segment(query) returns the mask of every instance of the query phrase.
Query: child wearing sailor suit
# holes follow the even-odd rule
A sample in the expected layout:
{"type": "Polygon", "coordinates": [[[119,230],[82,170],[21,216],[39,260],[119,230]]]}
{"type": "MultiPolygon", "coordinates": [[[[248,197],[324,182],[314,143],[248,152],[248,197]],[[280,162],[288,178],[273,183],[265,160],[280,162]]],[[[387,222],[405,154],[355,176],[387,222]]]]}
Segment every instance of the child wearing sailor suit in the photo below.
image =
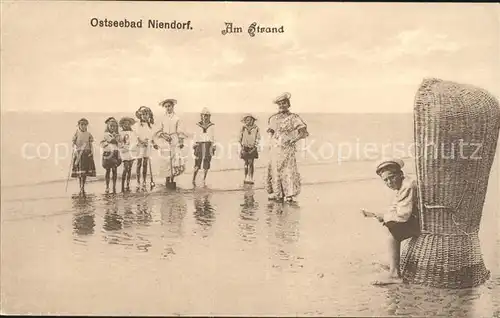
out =
{"type": "Polygon", "coordinates": [[[204,108],[201,113],[201,120],[197,124],[198,128],[194,135],[194,147],[193,145],[195,161],[193,177],[193,185],[196,185],[196,177],[199,169],[203,168],[204,172],[203,184],[205,184],[207,175],[211,165],[211,161],[212,157],[215,153],[215,139],[214,128],[215,124],[211,120],[211,115],[208,109],[204,108]]]}

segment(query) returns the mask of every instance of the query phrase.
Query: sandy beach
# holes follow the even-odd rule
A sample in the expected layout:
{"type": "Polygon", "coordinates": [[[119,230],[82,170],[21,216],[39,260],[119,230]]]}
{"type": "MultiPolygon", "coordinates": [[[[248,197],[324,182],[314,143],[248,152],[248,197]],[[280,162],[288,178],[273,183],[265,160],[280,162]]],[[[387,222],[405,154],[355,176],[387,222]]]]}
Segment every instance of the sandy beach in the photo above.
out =
{"type": "MultiPolygon", "coordinates": [[[[492,275],[486,284],[477,288],[464,290],[442,290],[418,286],[405,285],[382,287],[371,286],[370,281],[385,270],[387,252],[384,243],[384,229],[374,220],[364,219],[359,212],[359,208],[384,209],[392,195],[373,174],[372,162],[355,162],[339,165],[301,166],[304,186],[296,204],[269,203],[261,182],[246,188],[241,186],[241,171],[210,173],[207,188],[189,186],[189,174],[178,179],[179,191],[169,192],[159,183],[154,192],[104,195],[102,181],[89,184],[86,198],[75,194],[78,186],[74,180],[70,184],[68,193],[64,193],[64,183],[2,189],[2,313],[133,315],[249,315],[376,316],[399,315],[477,317],[493,316],[499,309],[500,274],[497,251],[500,246],[497,233],[498,193],[498,179],[492,174],[484,211],[480,235],[485,262],[492,275]]],[[[256,179],[263,178],[263,169],[258,169],[256,179]]],[[[409,175],[413,170],[411,161],[407,161],[409,175]]]]}

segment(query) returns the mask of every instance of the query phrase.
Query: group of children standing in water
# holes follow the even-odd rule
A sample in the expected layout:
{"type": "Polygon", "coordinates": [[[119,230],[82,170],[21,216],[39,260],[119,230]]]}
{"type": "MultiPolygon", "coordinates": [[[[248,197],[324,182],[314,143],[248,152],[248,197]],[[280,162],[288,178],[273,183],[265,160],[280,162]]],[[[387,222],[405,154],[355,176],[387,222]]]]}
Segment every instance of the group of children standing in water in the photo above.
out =
{"type": "MultiPolygon", "coordinates": [[[[117,121],[114,117],[110,117],[105,120],[105,132],[100,145],[102,149],[102,165],[106,172],[105,177],[106,193],[110,193],[110,185],[112,181],[112,191],[116,194],[116,185],[118,174],[118,167],[123,164],[123,170],[121,178],[121,192],[130,192],[130,182],[133,163],[137,159],[136,171],[137,185],[137,190],[146,189],[148,172],[149,168],[151,186],[154,186],[151,170],[151,153],[153,148],[161,153],[164,164],[160,168],[160,175],[164,175],[166,185],[173,182],[175,177],[183,173],[185,164],[179,151],[184,148],[184,140],[187,136],[179,118],[173,110],[177,101],[173,99],[166,99],[159,104],[166,109],[165,115],[156,126],[153,113],[149,107],[141,106],[135,113],[137,120],[130,117],[124,117],[117,121]]],[[[93,148],[94,138],[87,128],[89,123],[88,119],[83,118],[78,121],[78,128],[73,137],[72,177],[79,179],[81,193],[85,192],[86,177],[96,177],[93,148]]],[[[215,153],[214,124],[211,120],[211,113],[206,108],[201,111],[200,120],[197,124],[197,129],[193,137],[194,169],[192,182],[195,186],[197,174],[200,169],[204,170],[203,181],[205,182],[212,158],[215,153]]],[[[257,147],[260,140],[259,128],[255,124],[256,118],[250,114],[245,114],[242,119],[243,125],[240,132],[239,141],[241,148],[240,157],[244,160],[245,176],[244,183],[253,184],[254,162],[258,155],[257,147]]]]}

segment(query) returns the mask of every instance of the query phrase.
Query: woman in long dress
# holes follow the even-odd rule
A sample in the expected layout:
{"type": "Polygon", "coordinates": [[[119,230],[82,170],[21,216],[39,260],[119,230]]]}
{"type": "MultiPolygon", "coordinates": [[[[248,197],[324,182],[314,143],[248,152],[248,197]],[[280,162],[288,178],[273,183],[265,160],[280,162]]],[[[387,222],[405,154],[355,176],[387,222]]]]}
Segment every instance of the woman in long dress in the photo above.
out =
{"type": "Polygon", "coordinates": [[[266,188],[270,200],[277,200],[281,201],[284,199],[288,202],[292,202],[294,197],[300,193],[301,187],[301,182],[296,159],[296,142],[308,136],[307,126],[300,116],[289,111],[291,94],[286,93],[275,99],[274,103],[278,105],[279,112],[271,116],[268,122],[269,126],[268,130],[270,142],[270,157],[267,173],[266,188]]]}
{"type": "Polygon", "coordinates": [[[156,132],[155,136],[157,143],[160,147],[161,151],[161,158],[160,175],[165,178],[167,186],[170,182],[174,182],[174,178],[182,174],[185,169],[184,159],[181,152],[184,146],[184,140],[186,136],[182,122],[179,117],[174,111],[174,107],[178,102],[174,99],[166,99],[160,103],[160,106],[165,107],[166,113],[161,120],[160,125],[160,129],[156,132]]]}

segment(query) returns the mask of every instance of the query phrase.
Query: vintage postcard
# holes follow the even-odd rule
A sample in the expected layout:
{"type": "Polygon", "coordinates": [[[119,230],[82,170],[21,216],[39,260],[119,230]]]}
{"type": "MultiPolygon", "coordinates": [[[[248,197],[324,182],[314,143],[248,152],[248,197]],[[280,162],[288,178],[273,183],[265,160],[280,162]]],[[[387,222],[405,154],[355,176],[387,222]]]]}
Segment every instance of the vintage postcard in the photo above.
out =
{"type": "Polygon", "coordinates": [[[1,1],[1,314],[209,316],[409,316],[500,317],[500,199],[499,139],[500,122],[500,10],[497,3],[293,3],[98,1],[1,1]]]}

